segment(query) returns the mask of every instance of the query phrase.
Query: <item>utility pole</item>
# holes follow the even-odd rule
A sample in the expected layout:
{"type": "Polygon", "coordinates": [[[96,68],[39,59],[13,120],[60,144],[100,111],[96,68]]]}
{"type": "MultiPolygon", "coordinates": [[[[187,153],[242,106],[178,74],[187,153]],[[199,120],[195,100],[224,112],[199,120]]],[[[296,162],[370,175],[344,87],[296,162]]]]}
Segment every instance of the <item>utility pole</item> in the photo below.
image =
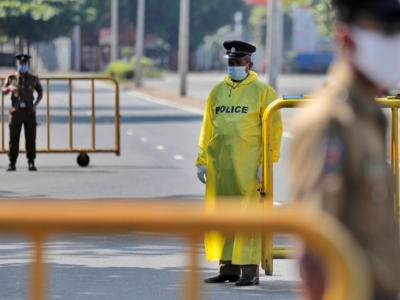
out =
{"type": "Polygon", "coordinates": [[[181,0],[180,5],[180,15],[179,38],[179,52],[178,67],[178,71],[180,79],[180,96],[187,96],[187,78],[189,59],[189,36],[190,14],[190,0],[181,0]]]}
{"type": "Polygon", "coordinates": [[[241,11],[237,11],[234,15],[235,24],[234,27],[234,35],[236,40],[242,40],[243,22],[243,12],[241,11]]]}
{"type": "MultiPolygon", "coordinates": [[[[74,44],[73,42],[74,48],[74,70],[79,72],[80,71],[81,63],[81,28],[79,24],[80,23],[80,19],[79,15],[74,16],[74,21],[78,24],[74,26],[73,31],[73,38],[74,44]]],[[[79,12],[80,6],[79,4],[75,4],[74,9],[79,12]]]]}
{"type": "Polygon", "coordinates": [[[144,49],[144,35],[145,13],[145,0],[138,0],[137,13],[137,23],[136,27],[137,31],[136,39],[135,52],[136,57],[135,78],[135,84],[136,88],[140,88],[141,83],[142,67],[142,60],[144,49]]]}
{"type": "Polygon", "coordinates": [[[118,4],[118,0],[111,0],[111,32],[112,36],[111,41],[111,62],[117,60],[118,58],[118,9],[119,5],[118,4]]]}
{"type": "Polygon", "coordinates": [[[73,32],[74,48],[74,58],[75,56],[74,63],[74,67],[75,71],[80,71],[81,61],[81,34],[80,25],[76,25],[74,28],[73,32]]]}
{"type": "Polygon", "coordinates": [[[280,68],[280,64],[279,43],[281,35],[279,23],[280,19],[278,16],[279,12],[278,0],[269,0],[267,5],[268,17],[267,43],[267,59],[268,65],[269,85],[273,87],[277,91],[277,78],[279,74],[280,68]]]}

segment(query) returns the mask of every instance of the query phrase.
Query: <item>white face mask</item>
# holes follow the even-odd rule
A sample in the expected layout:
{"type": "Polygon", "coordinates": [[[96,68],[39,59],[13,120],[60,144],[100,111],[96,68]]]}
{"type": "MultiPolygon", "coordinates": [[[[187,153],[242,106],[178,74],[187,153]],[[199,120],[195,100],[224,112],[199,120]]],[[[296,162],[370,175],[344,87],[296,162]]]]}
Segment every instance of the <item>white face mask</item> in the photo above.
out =
{"type": "Polygon", "coordinates": [[[400,82],[400,33],[393,35],[386,35],[378,31],[372,30],[365,30],[358,27],[352,27],[350,31],[352,39],[355,43],[354,66],[365,76],[375,84],[380,87],[392,87],[400,82]]]}

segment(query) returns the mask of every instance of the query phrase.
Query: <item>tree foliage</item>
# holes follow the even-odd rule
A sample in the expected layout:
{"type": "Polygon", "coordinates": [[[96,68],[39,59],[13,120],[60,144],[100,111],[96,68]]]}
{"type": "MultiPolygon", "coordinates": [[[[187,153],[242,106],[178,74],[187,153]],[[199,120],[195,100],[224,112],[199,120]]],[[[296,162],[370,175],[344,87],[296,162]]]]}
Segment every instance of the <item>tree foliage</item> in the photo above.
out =
{"type": "MultiPolygon", "coordinates": [[[[40,41],[47,40],[64,35],[69,35],[74,25],[80,23],[86,31],[96,36],[101,27],[110,27],[111,17],[111,0],[0,0],[0,26],[3,30],[3,34],[10,37],[18,36],[31,41],[40,41]]],[[[199,1],[191,0],[190,45],[192,49],[202,42],[205,36],[214,32],[222,26],[231,23],[234,12],[242,9],[244,5],[242,0],[203,0],[199,1]]],[[[146,10],[145,23],[146,33],[158,35],[172,49],[178,49],[180,0],[146,0],[146,10]]],[[[136,25],[137,0],[119,0],[119,28],[126,28],[129,24],[136,25]]]]}
{"type": "Polygon", "coordinates": [[[85,19],[89,17],[90,11],[81,10],[78,6],[84,4],[84,0],[2,0],[0,3],[0,25],[4,35],[11,37],[19,36],[21,39],[25,39],[29,41],[45,41],[59,36],[68,34],[73,26],[81,19],[85,19]]]}

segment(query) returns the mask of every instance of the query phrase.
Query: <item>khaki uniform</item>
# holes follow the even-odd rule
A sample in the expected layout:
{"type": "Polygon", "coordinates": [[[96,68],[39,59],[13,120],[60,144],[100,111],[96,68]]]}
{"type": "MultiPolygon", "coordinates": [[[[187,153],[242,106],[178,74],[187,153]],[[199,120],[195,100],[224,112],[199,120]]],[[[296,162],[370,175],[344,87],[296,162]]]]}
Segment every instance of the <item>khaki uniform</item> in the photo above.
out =
{"type": "Polygon", "coordinates": [[[366,87],[355,75],[346,63],[338,63],[332,70],[333,85],[322,89],[318,94],[318,100],[309,107],[296,121],[296,139],[294,140],[291,161],[291,178],[295,200],[307,202],[330,213],[336,217],[349,229],[366,253],[373,271],[376,293],[396,297],[400,287],[400,262],[399,233],[394,219],[393,196],[393,179],[386,158],[387,151],[385,135],[387,127],[386,119],[374,97],[367,92],[366,87]]]}
{"type": "MultiPolygon", "coordinates": [[[[20,132],[23,124],[25,134],[27,157],[28,161],[33,161],[36,157],[36,122],[30,111],[28,112],[29,107],[24,107],[25,105],[24,101],[19,97],[11,96],[12,105],[10,110],[9,125],[9,133],[10,137],[9,148],[9,157],[10,163],[15,164],[18,157],[19,149],[20,132]]],[[[43,92],[43,88],[37,75],[27,73],[23,78],[19,76],[19,72],[9,75],[4,86],[14,85],[24,89],[26,95],[33,106],[34,96],[34,90],[36,90],[39,94],[43,92]]]]}

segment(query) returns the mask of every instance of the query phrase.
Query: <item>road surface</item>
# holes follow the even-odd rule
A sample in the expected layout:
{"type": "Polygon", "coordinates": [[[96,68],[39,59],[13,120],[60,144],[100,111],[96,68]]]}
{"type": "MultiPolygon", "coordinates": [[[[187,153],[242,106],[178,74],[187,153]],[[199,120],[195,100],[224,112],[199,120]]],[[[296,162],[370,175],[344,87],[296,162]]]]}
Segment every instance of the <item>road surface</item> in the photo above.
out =
{"type": "MultiPolygon", "coordinates": [[[[29,198],[63,198],[72,200],[94,198],[144,198],[149,200],[157,198],[169,201],[173,199],[186,199],[190,201],[202,201],[205,186],[197,180],[194,163],[197,153],[197,144],[202,115],[195,113],[143,100],[133,96],[127,90],[121,94],[121,157],[110,154],[90,154],[90,167],[80,168],[76,163],[76,154],[38,154],[36,162],[38,173],[28,172],[25,157],[21,153],[17,165],[17,172],[7,173],[5,169],[8,163],[6,155],[1,156],[0,165],[1,195],[2,199],[29,198]]],[[[186,276],[187,252],[185,241],[179,237],[163,237],[133,233],[124,235],[108,236],[53,237],[45,244],[48,255],[49,299],[75,299],[79,300],[100,299],[178,299],[184,287],[182,279],[186,276]]],[[[260,286],[237,288],[232,284],[214,285],[203,285],[203,299],[295,299],[299,286],[296,263],[292,260],[274,260],[275,273],[271,278],[261,274],[260,286]]],[[[23,237],[6,236],[1,238],[0,249],[0,300],[26,299],[29,281],[28,264],[31,260],[30,242],[23,237]]],[[[51,147],[56,148],[68,147],[68,107],[67,84],[60,82],[51,85],[51,147]]],[[[90,147],[90,86],[83,83],[75,83],[73,96],[74,112],[73,142],[75,147],[90,147]]],[[[96,147],[113,147],[115,143],[113,120],[113,91],[102,86],[96,86],[96,147]]],[[[282,202],[290,200],[286,171],[290,135],[283,138],[281,160],[275,167],[275,199],[282,202]]],[[[46,146],[45,106],[43,102],[38,110],[38,121],[43,124],[38,129],[38,149],[46,146]]],[[[202,96],[217,79],[213,77],[202,78],[194,74],[190,85],[198,86],[197,96],[202,96]]],[[[199,245],[198,250],[201,254],[201,276],[205,277],[216,274],[217,263],[205,263],[203,246],[199,245]]],[[[293,87],[299,85],[302,77],[293,80],[293,87]]],[[[8,143],[8,131],[5,125],[5,143],[8,143]]],[[[278,243],[287,243],[287,239],[279,238],[278,243]]],[[[169,81],[168,85],[172,88],[175,83],[169,81]]]]}

